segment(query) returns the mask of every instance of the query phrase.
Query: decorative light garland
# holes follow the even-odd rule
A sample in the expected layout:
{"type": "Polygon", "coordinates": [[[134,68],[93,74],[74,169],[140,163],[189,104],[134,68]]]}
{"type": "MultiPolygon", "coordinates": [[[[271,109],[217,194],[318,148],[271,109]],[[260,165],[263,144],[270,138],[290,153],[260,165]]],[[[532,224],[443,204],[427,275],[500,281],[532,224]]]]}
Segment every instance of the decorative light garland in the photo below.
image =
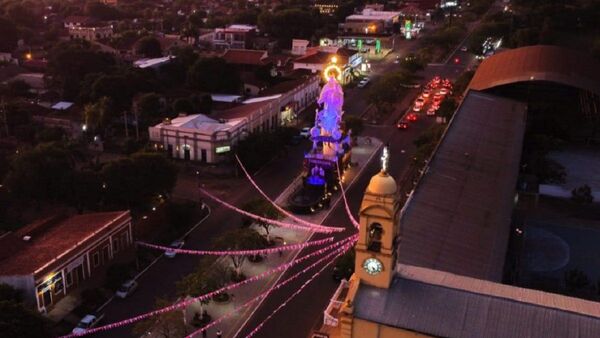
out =
{"type": "Polygon", "coordinates": [[[284,245],[272,248],[251,250],[243,250],[229,251],[225,250],[219,251],[195,250],[185,249],[181,249],[147,243],[138,241],[136,243],[142,246],[154,249],[173,252],[179,254],[202,255],[225,256],[235,256],[256,255],[277,253],[283,251],[288,251],[307,248],[307,247],[320,245],[334,241],[334,237],[328,237],[324,239],[294,244],[284,245]]]}
{"type": "Polygon", "coordinates": [[[276,272],[283,271],[301,262],[324,253],[330,250],[350,242],[352,243],[346,245],[352,245],[359,235],[355,234],[304,256],[287,263],[282,264],[274,268],[240,282],[229,285],[209,293],[182,301],[163,308],[144,313],[137,316],[109,324],[90,329],[80,334],[76,334],[72,333],[67,335],[62,336],[59,338],[69,338],[87,335],[93,333],[112,329],[132,324],[139,321],[161,314],[176,310],[182,308],[195,302],[206,300],[211,298],[221,293],[234,289],[238,287],[258,280],[276,272]]]}
{"type": "Polygon", "coordinates": [[[317,232],[322,233],[326,233],[341,232],[345,230],[345,228],[337,227],[313,226],[302,226],[270,219],[254,214],[250,213],[246,211],[236,207],[222,200],[203,189],[199,188],[202,193],[224,206],[241,214],[253,219],[286,228],[290,228],[300,230],[317,232]]]}
{"type": "Polygon", "coordinates": [[[235,157],[238,163],[249,181],[260,194],[269,202],[280,212],[286,216],[301,224],[305,225],[309,227],[319,227],[323,225],[309,222],[293,214],[281,207],[268,196],[258,185],[251,177],[239,158],[236,153],[235,157]]]}
{"type": "MultiPolygon", "coordinates": [[[[301,275],[330,258],[339,256],[348,250],[353,244],[353,242],[345,245],[324,256],[317,261],[283,281],[271,287],[267,290],[221,317],[188,335],[186,338],[192,338],[203,331],[207,330],[213,326],[232,316],[235,313],[245,307],[246,307],[259,300],[267,297],[271,292],[280,288],[296,279],[301,275]]],[[[315,274],[309,278],[308,282],[305,282],[300,289],[301,290],[330,264],[335,260],[333,259],[315,274]]]]}
{"type": "Polygon", "coordinates": [[[336,163],[337,167],[338,178],[340,189],[341,187],[341,194],[344,201],[345,207],[346,212],[349,219],[356,229],[360,229],[360,223],[355,219],[350,210],[346,195],[346,193],[340,176],[340,172],[339,163],[336,163]]]}
{"type": "MultiPolygon", "coordinates": [[[[314,274],[306,281],[290,296],[274,310],[258,325],[245,337],[249,338],[253,336],[263,327],[266,322],[270,319],[280,310],[284,307],[296,296],[302,292],[305,287],[306,287],[321,273],[330,265],[334,262],[336,258],[344,254],[351,246],[344,246],[345,250],[340,252],[330,261],[326,264],[318,271],[314,274]]],[[[334,253],[327,255],[329,256],[337,252],[332,252],[334,253]]]]}

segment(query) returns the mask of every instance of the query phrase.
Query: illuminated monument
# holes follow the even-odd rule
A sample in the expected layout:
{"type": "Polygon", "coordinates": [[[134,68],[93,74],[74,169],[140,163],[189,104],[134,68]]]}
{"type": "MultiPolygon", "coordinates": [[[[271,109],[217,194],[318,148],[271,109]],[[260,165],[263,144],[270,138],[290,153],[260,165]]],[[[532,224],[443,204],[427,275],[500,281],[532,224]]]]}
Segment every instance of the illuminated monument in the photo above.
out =
{"type": "Polygon", "coordinates": [[[338,176],[338,166],[342,171],[350,163],[351,153],[351,135],[344,133],[341,128],[343,112],[344,93],[337,79],[341,75],[341,71],[335,64],[335,57],[330,66],[325,69],[324,76],[327,82],[322,89],[318,101],[319,107],[316,111],[315,124],[310,130],[311,150],[305,155],[303,181],[303,185],[296,193],[292,195],[289,201],[293,211],[299,213],[310,213],[327,206],[331,195],[331,190],[337,190],[338,176]]]}

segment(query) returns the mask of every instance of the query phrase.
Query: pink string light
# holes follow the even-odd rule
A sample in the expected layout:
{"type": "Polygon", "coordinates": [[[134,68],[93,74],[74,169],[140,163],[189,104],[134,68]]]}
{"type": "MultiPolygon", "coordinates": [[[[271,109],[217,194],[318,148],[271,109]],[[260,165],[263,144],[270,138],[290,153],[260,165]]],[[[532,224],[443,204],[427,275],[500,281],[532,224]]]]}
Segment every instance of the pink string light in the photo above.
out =
{"type": "Polygon", "coordinates": [[[282,264],[272,269],[263,272],[258,275],[249,278],[243,281],[226,286],[212,292],[196,297],[181,301],[172,305],[135,316],[127,319],[90,329],[80,334],[69,334],[60,337],[63,338],[68,338],[82,336],[97,332],[104,331],[132,324],[139,321],[161,314],[176,310],[182,308],[195,302],[206,300],[211,298],[219,294],[236,288],[241,286],[261,279],[276,272],[284,271],[293,266],[303,261],[322,254],[351,241],[352,244],[359,236],[355,234],[304,256],[287,263],[282,264]]]}
{"type": "Polygon", "coordinates": [[[302,226],[270,219],[254,214],[250,213],[246,211],[236,207],[226,202],[211,194],[207,191],[201,188],[199,188],[202,193],[224,206],[239,213],[255,220],[265,222],[286,228],[290,228],[300,230],[309,230],[314,232],[323,233],[343,232],[346,228],[338,227],[327,227],[318,225],[312,226],[302,226]]]}
{"type": "Polygon", "coordinates": [[[290,296],[282,303],[272,312],[258,325],[245,337],[249,338],[255,335],[265,324],[269,320],[280,310],[288,304],[292,299],[303,291],[305,287],[306,287],[320,274],[329,266],[334,262],[336,258],[344,254],[351,246],[345,246],[343,251],[337,253],[335,252],[329,255],[336,254],[334,258],[326,264],[318,271],[315,273],[304,283],[290,296]]]}
{"type": "Polygon", "coordinates": [[[334,237],[328,237],[324,239],[294,244],[284,245],[272,248],[252,250],[220,251],[193,250],[187,249],[180,249],[143,242],[135,242],[138,244],[148,248],[173,252],[179,254],[202,255],[227,256],[234,256],[257,255],[277,253],[284,251],[288,251],[302,249],[312,246],[316,246],[332,242],[334,241],[334,237]]]}
{"type": "Polygon", "coordinates": [[[360,226],[359,222],[355,219],[350,210],[345,191],[342,180],[341,181],[339,163],[336,163],[337,167],[338,179],[341,190],[341,194],[344,202],[345,208],[347,214],[349,219],[356,229],[360,229],[360,226]]]}
{"type": "MultiPolygon", "coordinates": [[[[330,258],[339,256],[348,250],[353,245],[353,241],[343,246],[324,256],[312,264],[283,281],[271,287],[266,291],[229,312],[223,316],[188,335],[186,338],[192,338],[203,331],[205,331],[230,317],[243,308],[249,306],[255,302],[266,297],[273,291],[280,288],[289,283],[308,271],[325,261],[331,259],[327,264],[309,279],[309,283],[311,281],[329,265],[335,260],[330,258]]],[[[306,281],[300,289],[301,290],[307,285],[306,281]]]]}
{"type": "Polygon", "coordinates": [[[281,207],[266,194],[258,185],[252,178],[239,158],[236,153],[235,157],[237,161],[245,175],[249,181],[260,194],[269,202],[281,213],[295,221],[308,227],[319,227],[322,225],[318,224],[309,222],[299,217],[298,217],[281,207]]]}

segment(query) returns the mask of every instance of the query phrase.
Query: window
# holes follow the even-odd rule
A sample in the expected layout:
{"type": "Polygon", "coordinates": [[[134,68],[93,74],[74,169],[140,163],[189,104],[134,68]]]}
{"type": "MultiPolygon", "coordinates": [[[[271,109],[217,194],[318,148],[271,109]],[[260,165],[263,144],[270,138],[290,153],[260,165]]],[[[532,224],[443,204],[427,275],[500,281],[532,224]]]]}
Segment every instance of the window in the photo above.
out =
{"type": "Polygon", "coordinates": [[[73,284],[73,280],[72,271],[69,271],[66,275],[66,283],[67,287],[71,286],[73,284]]]}
{"type": "Polygon", "coordinates": [[[118,238],[113,238],[113,252],[116,253],[119,251],[120,245],[121,236],[116,237],[118,238]]]}
{"type": "Polygon", "coordinates": [[[381,248],[381,244],[382,232],[383,232],[381,224],[377,223],[372,223],[369,227],[367,242],[367,249],[370,251],[376,252],[380,252],[381,248]]]}
{"type": "Polygon", "coordinates": [[[98,266],[100,263],[100,256],[99,252],[95,252],[93,255],[93,266],[94,268],[98,266]]]}
{"type": "Polygon", "coordinates": [[[102,248],[102,254],[103,262],[105,263],[109,260],[110,256],[110,250],[109,245],[107,245],[102,248]]]}

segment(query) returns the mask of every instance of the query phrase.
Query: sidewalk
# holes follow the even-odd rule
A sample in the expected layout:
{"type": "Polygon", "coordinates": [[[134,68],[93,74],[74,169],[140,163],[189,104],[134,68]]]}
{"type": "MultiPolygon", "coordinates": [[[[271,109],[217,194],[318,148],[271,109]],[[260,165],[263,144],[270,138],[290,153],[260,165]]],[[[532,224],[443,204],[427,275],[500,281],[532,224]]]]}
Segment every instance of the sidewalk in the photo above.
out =
{"type": "MultiPolygon", "coordinates": [[[[228,303],[223,304],[212,301],[203,307],[211,316],[215,320],[225,315],[258,295],[266,291],[278,282],[286,271],[270,275],[266,280],[260,281],[241,286],[230,293],[232,297],[228,303]]],[[[353,148],[353,162],[359,163],[345,172],[346,189],[352,185],[370,162],[379,152],[382,142],[371,137],[371,144],[367,144],[366,140],[359,137],[357,146],[353,148]]],[[[216,330],[221,330],[224,337],[232,337],[242,328],[262,302],[257,302],[235,314],[208,330],[207,337],[216,337],[216,330]]],[[[284,252],[281,256],[277,254],[268,255],[261,263],[253,263],[247,260],[242,267],[242,272],[248,277],[252,277],[296,258],[301,250],[284,252]]],[[[281,237],[288,244],[307,242],[314,234],[311,232],[278,227],[273,227],[270,232],[272,237],[281,237]]],[[[323,221],[341,200],[341,193],[336,193],[329,209],[310,215],[300,216],[306,220],[320,225],[323,221]]],[[[283,191],[275,201],[282,206],[299,183],[301,179],[299,175],[287,189],[283,191]]],[[[186,322],[190,323],[195,313],[200,311],[200,306],[197,302],[185,308],[186,322]]],[[[219,260],[223,264],[230,264],[230,258],[219,260]]],[[[257,230],[264,234],[264,229],[258,227],[257,230]]],[[[190,332],[198,328],[190,328],[190,332]]],[[[290,221],[288,218],[282,221],[290,221]]]]}

